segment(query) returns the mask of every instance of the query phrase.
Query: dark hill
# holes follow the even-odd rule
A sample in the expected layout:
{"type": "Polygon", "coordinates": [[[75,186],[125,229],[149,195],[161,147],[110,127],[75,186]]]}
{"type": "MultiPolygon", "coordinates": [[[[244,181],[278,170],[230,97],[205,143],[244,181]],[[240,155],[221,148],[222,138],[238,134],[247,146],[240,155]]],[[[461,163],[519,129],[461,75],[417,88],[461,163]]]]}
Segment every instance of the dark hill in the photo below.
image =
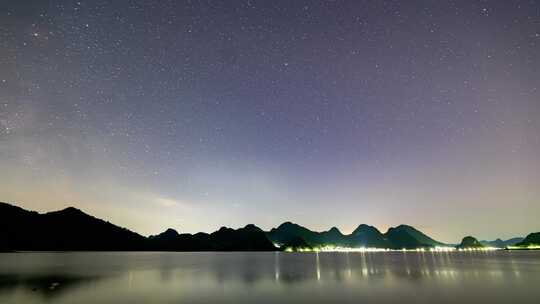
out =
{"type": "Polygon", "coordinates": [[[392,248],[397,249],[441,246],[445,246],[445,244],[432,239],[411,226],[403,225],[394,228],[390,228],[386,234],[383,234],[374,227],[364,224],[360,225],[349,235],[343,235],[338,229],[334,227],[327,231],[323,232],[315,232],[296,224],[290,222],[286,222],[275,228],[270,230],[267,234],[268,238],[278,244],[286,244],[297,238],[301,238],[311,246],[320,247],[328,245],[348,247],[363,247],[392,248]]]}
{"type": "Polygon", "coordinates": [[[243,228],[238,229],[234,229],[223,227],[217,231],[210,234],[205,233],[189,234],[178,234],[175,230],[170,229],[158,235],[149,237],[150,246],[152,250],[167,251],[274,251],[277,249],[268,239],[263,231],[259,228],[253,225],[248,225],[243,228]]]}
{"type": "Polygon", "coordinates": [[[365,224],[361,224],[355,229],[349,237],[350,241],[350,245],[353,247],[365,247],[384,248],[388,248],[392,247],[388,240],[385,237],[377,228],[365,224]]]}
{"type": "Polygon", "coordinates": [[[499,238],[493,241],[488,241],[484,240],[480,241],[484,246],[500,248],[504,248],[508,246],[512,246],[524,240],[524,238],[520,237],[515,237],[517,238],[512,238],[507,240],[503,240],[499,238]]]}
{"type": "Polygon", "coordinates": [[[486,247],[480,243],[477,239],[471,236],[467,236],[463,238],[462,242],[458,245],[455,247],[459,249],[474,248],[481,248],[486,247]]]}
{"type": "Polygon", "coordinates": [[[306,241],[310,242],[315,243],[319,242],[319,237],[318,233],[312,231],[306,228],[294,223],[290,222],[285,222],[276,228],[272,228],[267,234],[268,238],[274,242],[279,244],[283,244],[288,242],[295,238],[300,237],[306,241]]]}
{"type": "Polygon", "coordinates": [[[345,237],[338,228],[334,227],[333,226],[330,230],[322,232],[319,234],[320,240],[320,242],[327,244],[343,245],[347,245],[347,241],[345,237]]]}
{"type": "Polygon", "coordinates": [[[78,209],[71,207],[58,211],[42,214],[25,210],[21,208],[4,203],[0,203],[0,251],[24,250],[35,251],[135,251],[146,250],[183,251],[272,251],[277,250],[262,230],[252,224],[240,229],[223,228],[211,234],[201,233],[193,234],[179,234],[175,230],[170,229],[161,234],[147,238],[138,234],[89,215],[78,209]]]}
{"type": "Polygon", "coordinates": [[[409,245],[402,248],[421,247],[425,247],[446,246],[446,244],[435,240],[426,235],[420,231],[411,226],[405,225],[400,225],[394,228],[390,228],[385,235],[389,241],[395,245],[401,243],[405,245],[409,245]]]}
{"type": "Polygon", "coordinates": [[[5,203],[0,203],[0,239],[2,243],[0,247],[13,250],[49,250],[54,251],[59,250],[63,251],[72,250],[138,250],[144,247],[147,238],[140,235],[89,215],[75,208],[70,207],[63,210],[42,214],[25,210],[5,203]]]}
{"type": "Polygon", "coordinates": [[[285,251],[292,250],[292,251],[296,251],[304,249],[313,249],[313,247],[300,237],[295,237],[288,242],[283,245],[279,248],[285,251]]]}
{"type": "Polygon", "coordinates": [[[286,222],[266,233],[269,239],[278,244],[283,244],[291,242],[294,239],[299,237],[309,244],[313,246],[335,245],[342,246],[348,246],[348,238],[341,233],[338,229],[334,227],[327,231],[321,232],[316,232],[294,223],[286,222]]]}
{"type": "Polygon", "coordinates": [[[394,249],[399,249],[403,248],[410,249],[425,247],[446,246],[446,244],[437,241],[429,237],[423,233],[411,226],[405,225],[399,225],[399,226],[390,228],[385,235],[386,238],[394,249]]]}
{"type": "Polygon", "coordinates": [[[236,230],[224,227],[210,235],[210,240],[214,250],[225,251],[274,251],[276,248],[271,241],[267,238],[265,233],[259,228],[254,225],[248,225],[244,227],[236,230]]]}
{"type": "Polygon", "coordinates": [[[534,246],[540,246],[540,232],[535,232],[537,233],[532,233],[526,236],[526,238],[522,241],[514,245],[519,247],[534,246]]]}
{"type": "Polygon", "coordinates": [[[405,231],[400,229],[390,228],[385,236],[391,245],[391,248],[396,249],[400,249],[404,248],[407,249],[411,249],[425,247],[431,247],[430,245],[421,242],[405,231]]]}
{"type": "Polygon", "coordinates": [[[148,241],[149,239],[149,245],[152,250],[165,251],[170,251],[176,248],[181,247],[181,243],[179,243],[181,235],[177,231],[173,229],[168,229],[162,233],[157,235],[149,236],[148,241]]]}

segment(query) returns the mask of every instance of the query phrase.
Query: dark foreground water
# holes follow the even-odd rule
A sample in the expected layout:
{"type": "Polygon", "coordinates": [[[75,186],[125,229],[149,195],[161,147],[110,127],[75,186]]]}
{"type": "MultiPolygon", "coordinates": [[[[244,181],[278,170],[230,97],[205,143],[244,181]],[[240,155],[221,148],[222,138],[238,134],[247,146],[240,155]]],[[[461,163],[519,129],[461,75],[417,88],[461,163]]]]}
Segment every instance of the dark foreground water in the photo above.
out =
{"type": "Polygon", "coordinates": [[[499,251],[480,253],[461,252],[447,253],[297,253],[64,253],[0,253],[0,304],[14,303],[489,303],[536,303],[540,297],[540,251],[530,252],[514,252],[499,251]]]}

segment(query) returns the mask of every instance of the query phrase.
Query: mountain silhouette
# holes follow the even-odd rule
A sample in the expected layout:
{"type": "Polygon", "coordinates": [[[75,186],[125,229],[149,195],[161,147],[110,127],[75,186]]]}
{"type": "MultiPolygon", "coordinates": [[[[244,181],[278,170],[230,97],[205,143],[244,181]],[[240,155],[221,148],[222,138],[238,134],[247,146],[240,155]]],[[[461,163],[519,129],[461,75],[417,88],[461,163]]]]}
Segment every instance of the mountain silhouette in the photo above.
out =
{"type": "Polygon", "coordinates": [[[535,232],[537,233],[532,233],[526,236],[524,240],[514,245],[519,247],[534,246],[540,246],[540,232],[535,232]]]}
{"type": "Polygon", "coordinates": [[[481,240],[480,243],[488,247],[502,248],[506,248],[508,246],[512,246],[524,240],[524,238],[520,237],[517,237],[506,240],[503,240],[499,238],[493,241],[481,240]]]}
{"type": "Polygon", "coordinates": [[[4,203],[0,203],[0,248],[11,250],[97,250],[138,250],[143,248],[146,238],[138,234],[86,214],[78,209],[71,207],[58,211],[42,214],[25,210],[21,208],[4,203]]]}
{"type": "Polygon", "coordinates": [[[296,238],[301,238],[310,245],[316,247],[320,247],[329,245],[333,246],[354,247],[366,247],[387,248],[400,249],[405,248],[409,249],[423,247],[446,246],[446,244],[437,241],[429,237],[411,226],[403,225],[389,229],[387,233],[383,234],[375,227],[363,224],[358,226],[350,235],[344,235],[338,229],[334,227],[327,231],[321,232],[312,231],[300,225],[290,222],[286,222],[275,228],[271,229],[267,234],[268,238],[275,243],[280,245],[289,243],[296,238]]]}
{"type": "Polygon", "coordinates": [[[350,236],[350,244],[354,247],[367,247],[384,248],[388,248],[392,247],[390,243],[382,233],[376,228],[365,224],[361,224],[354,230],[350,236]]]}
{"type": "Polygon", "coordinates": [[[289,250],[296,251],[304,249],[310,249],[314,248],[303,239],[304,238],[298,237],[294,237],[294,238],[290,240],[286,243],[281,246],[280,249],[287,251],[289,250]]]}
{"type": "Polygon", "coordinates": [[[0,251],[22,250],[41,251],[134,251],[149,250],[182,251],[276,251],[275,246],[270,242],[263,231],[254,225],[250,225],[236,230],[224,227],[214,233],[179,234],[175,230],[170,229],[161,234],[147,238],[129,230],[91,216],[78,209],[71,207],[58,211],[41,214],[23,209],[6,203],[0,203],[0,251]]]}
{"type": "Polygon", "coordinates": [[[217,231],[210,234],[205,233],[189,234],[179,234],[175,230],[170,229],[158,235],[149,237],[150,246],[152,250],[167,251],[274,251],[277,249],[268,239],[263,231],[259,228],[253,225],[248,225],[243,228],[238,229],[234,229],[223,227],[217,231]]]}
{"type": "Polygon", "coordinates": [[[332,227],[330,230],[322,232],[318,235],[320,235],[321,242],[328,244],[342,245],[346,245],[348,244],[346,236],[342,234],[340,230],[336,227],[332,227]]]}
{"type": "Polygon", "coordinates": [[[399,249],[403,248],[408,249],[423,247],[448,246],[441,242],[435,240],[429,237],[420,231],[411,226],[405,225],[399,225],[399,226],[390,228],[385,234],[386,238],[392,246],[389,248],[399,249]]]}
{"type": "MultiPolygon", "coordinates": [[[[364,224],[359,225],[351,234],[345,235],[338,228],[333,227],[327,231],[317,232],[291,222],[286,222],[266,232],[251,224],[239,229],[223,227],[212,233],[198,233],[194,234],[180,233],[173,229],[169,229],[158,235],[146,237],[98,218],[91,216],[80,210],[72,207],[57,211],[42,214],[5,203],[0,203],[0,252],[8,252],[17,250],[40,251],[141,251],[145,250],[168,251],[269,251],[330,246],[353,247],[366,247],[400,249],[405,248],[410,249],[448,245],[433,239],[411,226],[405,225],[390,228],[383,234],[377,228],[364,224]],[[275,248],[275,243],[282,248],[275,248]]],[[[540,232],[530,234],[520,242],[520,237],[504,241],[498,239],[486,245],[502,248],[511,245],[526,247],[532,245],[540,245],[540,232]]],[[[464,238],[458,248],[483,247],[483,244],[471,236],[464,238]]]]}
{"type": "Polygon", "coordinates": [[[274,242],[274,243],[282,245],[290,242],[297,238],[302,238],[304,241],[312,246],[322,246],[326,245],[345,246],[349,246],[348,238],[344,235],[335,227],[334,227],[327,231],[321,232],[312,231],[300,225],[290,222],[286,222],[270,230],[267,234],[268,238],[274,242]]]}
{"type": "Polygon", "coordinates": [[[407,249],[411,249],[423,247],[429,247],[429,245],[421,242],[415,238],[406,231],[401,229],[390,228],[386,234],[385,232],[385,236],[391,245],[391,248],[396,249],[400,249],[404,248],[407,249]]]}
{"type": "Polygon", "coordinates": [[[459,249],[474,248],[481,248],[485,247],[484,245],[480,243],[477,239],[471,236],[467,236],[463,238],[460,244],[455,247],[459,249]]]}
{"type": "Polygon", "coordinates": [[[251,224],[236,230],[229,228],[223,227],[210,235],[210,243],[212,247],[211,250],[228,251],[271,251],[276,250],[276,248],[271,241],[267,238],[265,233],[259,228],[251,224]]]}

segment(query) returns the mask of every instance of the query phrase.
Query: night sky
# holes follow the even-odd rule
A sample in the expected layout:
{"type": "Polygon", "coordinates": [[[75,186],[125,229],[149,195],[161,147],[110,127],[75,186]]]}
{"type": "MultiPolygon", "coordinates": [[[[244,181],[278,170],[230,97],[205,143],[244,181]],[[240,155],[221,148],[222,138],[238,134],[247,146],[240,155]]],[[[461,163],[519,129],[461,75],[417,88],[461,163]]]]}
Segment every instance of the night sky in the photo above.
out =
{"type": "Polygon", "coordinates": [[[540,228],[540,1],[136,1],[85,1],[3,0],[0,6],[0,200],[38,211],[49,211],[72,206],[148,236],[172,227],[182,232],[212,231],[222,226],[239,227],[252,222],[266,230],[288,220],[321,231],[337,225],[346,234],[363,222],[383,229],[406,222],[443,241],[456,242],[469,233],[481,239],[521,237],[540,228]]]}

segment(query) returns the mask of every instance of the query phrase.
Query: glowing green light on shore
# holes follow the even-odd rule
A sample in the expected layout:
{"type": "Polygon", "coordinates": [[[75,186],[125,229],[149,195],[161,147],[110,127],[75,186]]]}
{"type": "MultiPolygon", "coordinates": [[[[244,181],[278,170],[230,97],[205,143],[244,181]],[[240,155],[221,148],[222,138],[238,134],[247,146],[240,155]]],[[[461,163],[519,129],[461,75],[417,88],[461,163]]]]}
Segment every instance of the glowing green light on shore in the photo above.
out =
{"type": "Polygon", "coordinates": [[[540,245],[538,245],[534,244],[536,245],[520,246],[508,246],[507,249],[516,250],[522,249],[535,250],[540,250],[540,245]]]}
{"type": "Polygon", "coordinates": [[[325,246],[309,248],[293,248],[289,247],[285,249],[285,252],[420,252],[430,252],[434,253],[449,252],[453,252],[457,251],[462,252],[483,252],[487,251],[500,250],[500,248],[491,247],[465,248],[461,248],[457,249],[453,247],[443,247],[439,246],[430,248],[422,248],[408,249],[404,248],[400,249],[378,248],[372,247],[344,247],[329,245],[330,246],[325,246]]]}

